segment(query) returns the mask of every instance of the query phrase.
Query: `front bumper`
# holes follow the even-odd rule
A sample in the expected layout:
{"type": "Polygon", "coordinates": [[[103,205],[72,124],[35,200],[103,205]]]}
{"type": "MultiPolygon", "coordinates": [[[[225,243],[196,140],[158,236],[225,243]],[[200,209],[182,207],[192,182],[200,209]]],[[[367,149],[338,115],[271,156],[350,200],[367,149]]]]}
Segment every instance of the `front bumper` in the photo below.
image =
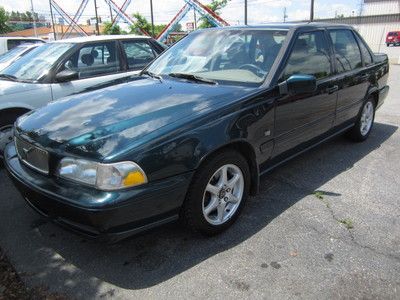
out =
{"type": "Polygon", "coordinates": [[[179,210],[184,200],[187,189],[193,173],[186,173],[143,185],[132,189],[112,192],[98,190],[49,176],[40,174],[22,164],[18,158],[13,144],[9,144],[5,151],[5,165],[9,175],[28,204],[40,214],[65,227],[88,237],[111,242],[115,242],[131,235],[174,220],[178,218],[179,210]]]}

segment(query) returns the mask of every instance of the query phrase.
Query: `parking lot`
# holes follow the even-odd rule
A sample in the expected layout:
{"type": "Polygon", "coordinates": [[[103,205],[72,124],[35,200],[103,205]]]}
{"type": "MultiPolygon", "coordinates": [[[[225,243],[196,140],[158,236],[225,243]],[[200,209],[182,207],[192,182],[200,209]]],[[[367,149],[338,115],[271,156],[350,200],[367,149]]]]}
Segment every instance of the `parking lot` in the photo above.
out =
{"type": "Polygon", "coordinates": [[[176,224],[162,227],[113,245],[102,244],[86,240],[44,220],[28,207],[6,176],[4,169],[0,170],[0,244],[24,281],[30,286],[42,286],[71,298],[171,298],[233,298],[238,297],[276,299],[302,298],[306,299],[351,298],[369,298],[391,299],[400,298],[400,207],[399,203],[400,185],[400,105],[399,88],[400,66],[391,65],[390,84],[391,90],[385,104],[378,112],[374,129],[369,139],[365,143],[353,144],[343,137],[339,137],[295,159],[261,179],[261,190],[258,196],[251,198],[238,221],[231,229],[219,236],[208,238],[194,236],[176,224]]]}

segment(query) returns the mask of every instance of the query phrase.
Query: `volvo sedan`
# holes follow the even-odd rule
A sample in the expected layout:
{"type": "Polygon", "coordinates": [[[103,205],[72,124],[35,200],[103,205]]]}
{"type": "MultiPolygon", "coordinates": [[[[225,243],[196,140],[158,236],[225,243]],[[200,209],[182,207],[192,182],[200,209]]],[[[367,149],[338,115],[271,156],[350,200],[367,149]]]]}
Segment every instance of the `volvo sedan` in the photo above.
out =
{"type": "Polygon", "coordinates": [[[219,28],[193,32],[166,51],[137,77],[107,88],[63,99],[22,117],[16,122],[14,142],[7,146],[5,156],[8,171],[27,203],[38,212],[54,221],[86,235],[114,241],[138,232],[180,218],[191,230],[207,235],[217,234],[231,226],[239,216],[249,196],[257,193],[260,176],[285,161],[338,134],[345,133],[357,143],[367,139],[373,127],[375,112],[382,104],[388,92],[387,80],[389,68],[387,56],[373,53],[360,35],[349,26],[311,23],[219,28]]]}

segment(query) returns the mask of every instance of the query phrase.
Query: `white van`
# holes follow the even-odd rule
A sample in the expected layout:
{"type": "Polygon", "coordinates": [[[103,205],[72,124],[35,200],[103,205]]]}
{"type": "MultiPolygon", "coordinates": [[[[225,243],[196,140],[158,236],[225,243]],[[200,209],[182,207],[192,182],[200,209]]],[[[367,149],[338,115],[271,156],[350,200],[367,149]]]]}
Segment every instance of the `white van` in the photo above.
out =
{"type": "Polygon", "coordinates": [[[27,43],[45,43],[45,41],[39,38],[29,37],[0,37],[0,54],[2,54],[22,44],[27,43]]]}

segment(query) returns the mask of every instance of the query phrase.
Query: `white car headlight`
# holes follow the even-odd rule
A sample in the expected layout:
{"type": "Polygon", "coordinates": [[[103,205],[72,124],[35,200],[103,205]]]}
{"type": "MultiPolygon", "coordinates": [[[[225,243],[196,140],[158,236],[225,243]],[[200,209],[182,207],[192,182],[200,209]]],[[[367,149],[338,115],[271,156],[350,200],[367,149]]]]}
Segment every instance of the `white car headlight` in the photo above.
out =
{"type": "Polygon", "coordinates": [[[65,158],[59,163],[58,174],[61,177],[89,185],[93,186],[101,190],[114,190],[132,187],[147,183],[147,178],[144,172],[136,163],[128,161],[109,164],[105,164],[81,159],[65,158]]]}

